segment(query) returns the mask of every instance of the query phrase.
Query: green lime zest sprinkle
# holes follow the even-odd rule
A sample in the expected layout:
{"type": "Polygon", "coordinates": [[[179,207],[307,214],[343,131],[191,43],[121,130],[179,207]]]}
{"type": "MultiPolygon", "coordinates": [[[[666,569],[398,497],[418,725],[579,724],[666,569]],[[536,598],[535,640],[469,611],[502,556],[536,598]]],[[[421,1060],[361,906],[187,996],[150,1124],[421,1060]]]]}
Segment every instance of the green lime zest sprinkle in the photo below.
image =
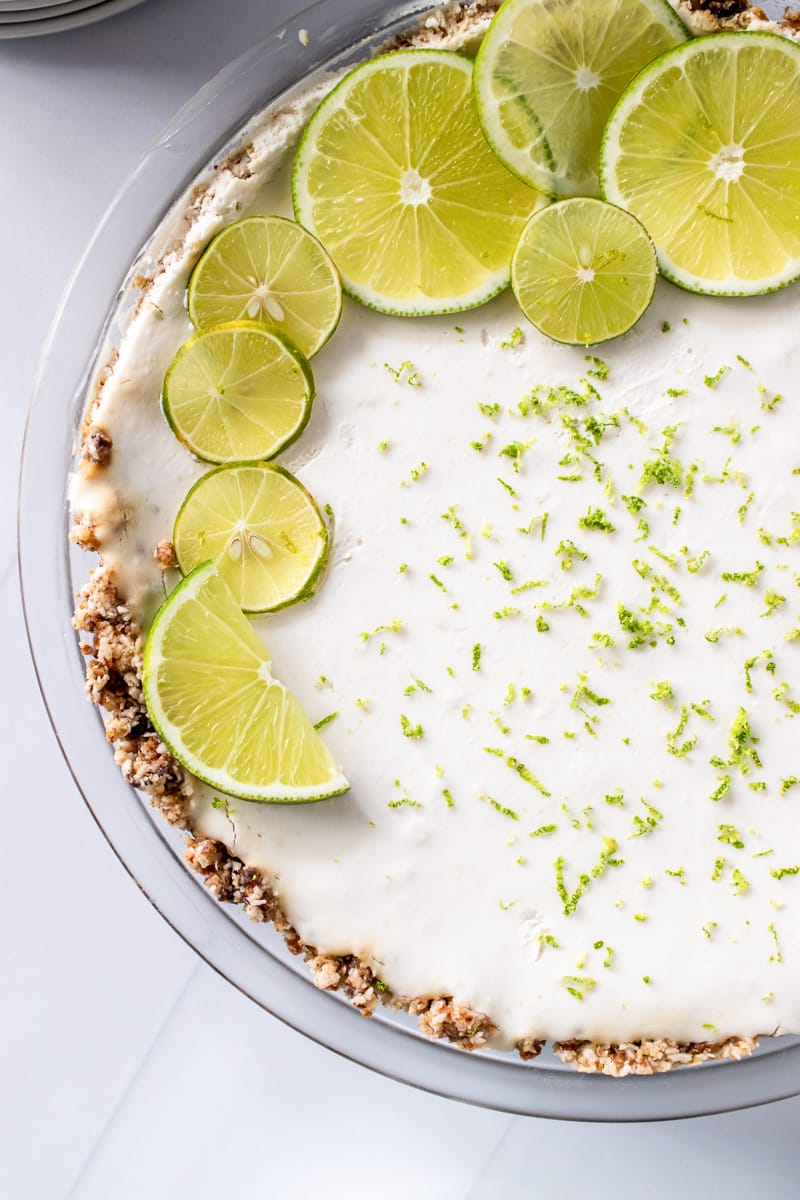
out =
{"type": "Polygon", "coordinates": [[[625,802],[623,796],[623,792],[620,790],[613,793],[605,794],[604,799],[606,804],[610,806],[625,807],[625,802]]]}
{"type": "Polygon", "coordinates": [[[557,832],[558,828],[557,824],[552,823],[550,824],[542,825],[535,830],[530,832],[529,836],[535,838],[547,836],[557,832]]]}
{"type": "Polygon", "coordinates": [[[786,795],[791,788],[796,787],[800,787],[800,778],[794,776],[782,779],[780,785],[780,795],[782,796],[786,795]]]}
{"type": "Polygon", "coordinates": [[[715,861],[711,879],[714,882],[718,881],[722,876],[727,860],[723,857],[718,857],[715,861]]]}
{"type": "Polygon", "coordinates": [[[713,930],[717,928],[717,921],[709,920],[702,925],[701,929],[705,937],[708,939],[712,939],[713,930]]]}
{"type": "Polygon", "coordinates": [[[402,383],[404,375],[406,384],[412,387],[420,387],[422,384],[421,376],[410,360],[404,360],[399,367],[393,367],[388,363],[384,363],[384,365],[396,384],[402,383]]]}
{"type": "Polygon", "coordinates": [[[408,738],[418,740],[423,738],[424,734],[421,724],[413,726],[407,716],[401,713],[400,720],[401,728],[403,735],[408,738]]]}
{"type": "Polygon", "coordinates": [[[424,806],[418,801],[414,800],[409,797],[402,797],[388,802],[387,806],[392,809],[397,809],[403,807],[421,808],[424,806]]]}
{"type": "Polygon", "coordinates": [[[758,390],[762,398],[760,405],[761,409],[765,411],[773,411],[782,401],[784,397],[779,393],[775,394],[771,399],[766,400],[767,390],[764,386],[759,386],[758,390]]]}
{"type": "Polygon", "coordinates": [[[647,915],[644,913],[633,913],[633,919],[638,922],[643,922],[647,921],[647,915]]]}
{"type": "Polygon", "coordinates": [[[686,705],[682,705],[680,713],[680,718],[675,730],[667,733],[667,752],[676,757],[683,758],[687,756],[696,745],[698,740],[697,735],[690,736],[683,744],[678,742],[685,731],[689,720],[690,708],[686,705]]]}
{"type": "Polygon", "coordinates": [[[673,387],[667,388],[667,395],[671,398],[678,398],[685,395],[688,395],[688,389],[684,388],[680,389],[673,387]]]}
{"type": "Polygon", "coordinates": [[[683,480],[683,467],[679,460],[671,454],[671,447],[678,427],[668,427],[662,431],[664,440],[662,447],[657,451],[655,458],[644,462],[639,482],[640,489],[644,489],[652,483],[675,488],[681,487],[683,480]]]}
{"type": "Polygon", "coordinates": [[[493,619],[500,620],[521,615],[522,610],[513,606],[505,606],[501,609],[493,612],[493,619]]]}
{"type": "Polygon", "coordinates": [[[493,420],[500,414],[501,410],[500,404],[496,402],[486,403],[478,402],[477,407],[482,415],[493,420]]]}
{"type": "Polygon", "coordinates": [[[744,632],[740,627],[729,625],[707,631],[704,636],[705,640],[713,644],[717,644],[721,636],[744,636],[744,632]]]}
{"type": "Polygon", "coordinates": [[[536,620],[536,628],[538,633],[545,633],[550,631],[550,626],[540,614],[536,620]]]}
{"type": "Polygon", "coordinates": [[[778,593],[772,589],[768,589],[765,595],[766,610],[759,615],[763,618],[770,616],[786,602],[786,597],[778,593]]]}
{"type": "Polygon", "coordinates": [[[712,433],[720,433],[729,437],[733,445],[738,444],[741,440],[742,435],[738,420],[733,420],[725,426],[714,426],[711,430],[712,433]]]}
{"type": "Polygon", "coordinates": [[[399,619],[396,619],[386,624],[379,625],[371,631],[361,632],[359,636],[365,644],[372,638],[381,633],[397,633],[401,631],[403,627],[403,622],[399,619]]]}
{"type": "Polygon", "coordinates": [[[589,508],[586,514],[579,519],[578,523],[579,527],[589,530],[596,530],[609,534],[615,532],[615,527],[602,509],[598,508],[593,509],[589,508]]]}
{"type": "Polygon", "coordinates": [[[658,701],[664,701],[671,703],[674,699],[674,694],[671,683],[667,680],[663,680],[653,684],[653,690],[649,695],[651,699],[658,701]]]}
{"type": "Polygon", "coordinates": [[[586,995],[594,989],[597,985],[597,981],[590,977],[585,977],[565,975],[562,979],[569,994],[579,1001],[583,1001],[586,995]]]}
{"type": "Polygon", "coordinates": [[[751,587],[757,584],[760,573],[764,569],[764,565],[757,561],[755,568],[751,571],[727,572],[722,572],[722,580],[728,582],[736,582],[751,587]]]}
{"type": "Polygon", "coordinates": [[[727,795],[731,786],[732,778],[729,774],[722,776],[718,776],[718,786],[709,797],[713,801],[720,801],[727,795]]]}
{"type": "Polygon", "coordinates": [[[796,865],[789,867],[774,868],[770,870],[771,876],[777,880],[781,880],[786,877],[796,876],[796,875],[800,874],[800,865],[796,865]]]}
{"type": "Polygon", "coordinates": [[[714,375],[706,375],[704,378],[705,387],[712,388],[730,371],[730,367],[726,365],[722,365],[714,375]]]}
{"type": "Polygon", "coordinates": [[[566,539],[559,542],[554,552],[555,556],[561,558],[561,570],[571,570],[576,560],[585,561],[588,556],[583,552],[570,540],[566,539]]]}
{"type": "Polygon", "coordinates": [[[525,452],[534,444],[533,440],[524,443],[518,440],[509,443],[498,452],[498,456],[505,457],[511,459],[514,472],[519,474],[521,465],[525,452]]]}
{"type": "Polygon", "coordinates": [[[326,687],[332,687],[330,680],[324,675],[320,675],[314,685],[317,690],[321,690],[326,687]]]}
{"type": "Polygon", "coordinates": [[[610,367],[605,361],[594,355],[584,355],[585,361],[590,364],[586,372],[587,376],[603,381],[608,380],[610,373],[610,367]]]}
{"type": "Polygon", "coordinates": [[[336,719],[339,715],[338,710],[330,713],[314,724],[313,729],[319,730],[336,719]]]}
{"type": "Polygon", "coordinates": [[[508,339],[500,342],[500,348],[505,349],[515,349],[519,346],[525,344],[525,336],[523,330],[518,326],[511,331],[508,339]]]}
{"type": "Polygon", "coordinates": [[[732,875],[732,886],[733,894],[738,896],[744,894],[750,887],[749,883],[738,868],[734,868],[732,875]]]}
{"type": "Polygon", "coordinates": [[[778,963],[783,963],[783,958],[776,928],[772,921],[767,927],[775,946],[775,954],[769,957],[770,962],[774,961],[778,963]]]}
{"type": "Polygon", "coordinates": [[[615,839],[604,837],[602,847],[598,861],[592,869],[590,874],[583,873],[579,875],[578,883],[575,889],[571,894],[567,892],[564,877],[565,859],[560,855],[555,861],[556,888],[562,903],[564,916],[569,916],[575,911],[580,900],[591,883],[592,879],[600,878],[609,867],[615,867],[623,865],[624,860],[613,857],[618,849],[618,844],[615,839]]]}
{"type": "Polygon", "coordinates": [[[507,766],[514,771],[527,783],[534,788],[545,797],[550,797],[551,793],[544,786],[533,774],[528,767],[513,756],[507,756],[505,760],[507,766]]]}
{"type": "Polygon", "coordinates": [[[503,578],[505,580],[510,582],[513,578],[513,571],[505,560],[501,560],[492,564],[496,568],[503,578]]]}
{"type": "Polygon", "coordinates": [[[740,832],[734,825],[728,824],[719,824],[718,829],[717,840],[736,849],[744,849],[744,843],[740,832]]]}
{"type": "Polygon", "coordinates": [[[550,585],[548,580],[531,580],[516,586],[511,589],[511,595],[517,595],[542,587],[546,587],[550,585]]]}
{"type": "Polygon", "coordinates": [[[728,737],[728,742],[731,752],[730,760],[724,760],[717,756],[711,758],[711,764],[721,769],[728,767],[733,767],[739,770],[742,775],[747,775],[753,765],[760,768],[762,764],[756,748],[759,739],[752,733],[748,714],[744,708],[740,707],[731,725],[728,737]]]}
{"type": "Polygon", "coordinates": [[[740,523],[744,524],[748,508],[754,498],[755,493],[751,491],[746,500],[737,510],[738,518],[740,523]]]}
{"type": "Polygon", "coordinates": [[[638,814],[634,815],[633,822],[633,831],[629,836],[629,840],[650,834],[656,829],[663,818],[663,814],[642,797],[641,802],[645,809],[647,815],[643,817],[638,814]]]}
{"type": "Polygon", "coordinates": [[[473,644],[472,653],[472,670],[476,672],[481,669],[481,664],[482,648],[480,643],[473,644]]]}
{"type": "Polygon", "coordinates": [[[510,808],[503,805],[492,797],[487,794],[481,794],[480,799],[485,801],[497,811],[515,821],[519,821],[519,814],[510,808]]]}

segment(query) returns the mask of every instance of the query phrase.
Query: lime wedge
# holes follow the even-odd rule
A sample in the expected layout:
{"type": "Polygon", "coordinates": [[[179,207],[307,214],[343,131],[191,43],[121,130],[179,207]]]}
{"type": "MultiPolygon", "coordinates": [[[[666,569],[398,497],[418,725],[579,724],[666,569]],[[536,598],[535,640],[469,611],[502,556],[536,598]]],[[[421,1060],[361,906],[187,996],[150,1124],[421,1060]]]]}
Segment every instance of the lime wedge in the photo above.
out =
{"type": "Polygon", "coordinates": [[[267,653],[219,572],[211,563],[201,565],[182,581],[157,612],[145,647],[143,683],[146,703],[153,725],[174,756],[189,772],[228,795],[247,800],[293,803],[323,800],[347,790],[347,782],[295,697],[271,675],[267,653]]]}
{"type": "Polygon", "coordinates": [[[224,324],[196,334],[179,349],[166,374],[163,387],[163,408],[168,421],[177,437],[201,460],[220,463],[270,459],[300,434],[309,420],[314,391],[313,378],[307,361],[283,336],[258,323],[241,321],[224,324]]]}
{"type": "Polygon", "coordinates": [[[314,500],[296,478],[280,466],[262,463],[216,467],[195,483],[184,500],[175,523],[173,541],[180,568],[186,574],[203,562],[212,561],[231,589],[238,605],[250,613],[274,611],[311,596],[324,566],[328,543],[327,528],[314,500]]]}
{"type": "Polygon", "coordinates": [[[338,324],[342,306],[341,287],[337,271],[328,254],[315,238],[295,222],[276,216],[257,216],[243,219],[224,228],[208,245],[192,272],[188,288],[188,310],[193,323],[200,329],[235,320],[259,320],[283,333],[308,358],[315,354],[329,338],[338,324]]]}
{"type": "Polygon", "coordinates": [[[336,262],[346,291],[366,305],[394,314],[412,316],[458,311],[482,304],[508,285],[511,254],[525,220],[545,199],[511,175],[494,156],[481,133],[471,86],[472,65],[469,59],[450,51],[417,49],[392,53],[372,59],[349,73],[320,104],[307,126],[295,159],[293,189],[296,218],[322,240],[336,262]]]}
{"type": "Polygon", "coordinates": [[[655,61],[629,86],[612,115],[603,140],[601,175],[604,196],[640,217],[656,243],[662,273],[688,290],[721,295],[757,294],[782,287],[800,278],[800,46],[779,35],[756,31],[717,34],[692,41],[655,61]]]}
{"type": "Polygon", "coordinates": [[[506,0],[492,21],[475,61],[475,84],[480,120],[487,138],[501,160],[521,178],[542,189],[562,195],[598,195],[598,156],[603,128],[615,102],[631,79],[652,59],[690,36],[666,0],[506,0]]]}
{"type": "Polygon", "coordinates": [[[555,341],[587,346],[625,334],[640,319],[652,300],[658,272],[656,254],[647,232],[633,216],[617,207],[592,198],[571,198],[555,204],[532,217],[523,231],[512,261],[512,287],[523,312],[540,331],[555,341]]]}

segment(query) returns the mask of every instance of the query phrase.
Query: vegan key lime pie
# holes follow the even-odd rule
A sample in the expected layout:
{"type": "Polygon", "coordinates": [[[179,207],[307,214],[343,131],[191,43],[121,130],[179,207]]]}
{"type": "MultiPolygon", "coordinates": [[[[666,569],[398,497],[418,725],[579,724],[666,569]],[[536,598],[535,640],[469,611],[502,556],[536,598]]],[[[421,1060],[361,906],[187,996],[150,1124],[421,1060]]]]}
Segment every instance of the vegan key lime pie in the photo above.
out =
{"type": "Polygon", "coordinates": [[[366,1016],[383,1002],[416,1014],[426,1035],[535,1056],[546,1041],[574,1067],[620,1075],[749,1054],[759,1035],[800,1032],[800,451],[797,416],[800,243],[800,52],[792,19],[775,26],[743,3],[651,0],[510,0],[438,10],[349,74],[318,78],[254,118],[173,207],[135,269],[139,300],[91,387],[70,494],[74,541],[101,556],[80,595],[74,622],[87,658],[87,686],[125,777],[187,833],[186,859],[216,895],[277,926],[322,989],[343,990],[366,1016]]]}

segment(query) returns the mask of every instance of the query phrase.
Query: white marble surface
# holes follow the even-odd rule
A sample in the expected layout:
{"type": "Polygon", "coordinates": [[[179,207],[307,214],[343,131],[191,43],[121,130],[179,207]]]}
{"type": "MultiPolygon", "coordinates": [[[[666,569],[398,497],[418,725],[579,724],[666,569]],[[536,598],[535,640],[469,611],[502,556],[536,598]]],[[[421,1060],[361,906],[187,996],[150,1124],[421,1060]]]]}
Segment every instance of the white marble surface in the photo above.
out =
{"type": "Polygon", "coordinates": [[[206,968],[165,925],[126,875],[90,818],[62,762],[39,698],[22,631],[14,558],[13,513],[22,425],[39,350],[72,266],[113,194],[168,116],[216,70],[298,5],[294,0],[151,0],[142,7],[94,28],[50,38],[0,44],[0,222],[3,270],[0,279],[0,388],[5,422],[0,490],[0,609],[6,634],[0,679],[4,812],[13,832],[5,844],[0,882],[2,977],[0,1003],[0,1193],[9,1200],[134,1200],[231,1192],[259,1198],[405,1196],[454,1200],[613,1198],[703,1197],[713,1191],[734,1200],[758,1194],[781,1200],[797,1196],[799,1100],[736,1115],[647,1127],[596,1127],[534,1121],[461,1107],[370,1075],[317,1047],[265,1015],[206,968]]]}

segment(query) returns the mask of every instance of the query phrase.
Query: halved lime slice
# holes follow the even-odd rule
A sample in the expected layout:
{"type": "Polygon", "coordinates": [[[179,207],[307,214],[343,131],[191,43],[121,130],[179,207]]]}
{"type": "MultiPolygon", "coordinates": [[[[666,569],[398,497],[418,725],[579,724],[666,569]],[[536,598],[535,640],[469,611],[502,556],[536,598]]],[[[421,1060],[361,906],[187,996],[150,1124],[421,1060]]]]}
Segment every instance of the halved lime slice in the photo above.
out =
{"type": "Polygon", "coordinates": [[[281,335],[254,321],[229,322],[197,334],[182,345],[167,371],[163,387],[163,406],[167,420],[178,438],[202,460],[219,463],[270,459],[299,435],[309,420],[314,392],[313,378],[310,367],[299,351],[281,335]]]}
{"type": "Polygon", "coordinates": [[[261,321],[285,334],[306,357],[314,355],[330,337],[339,321],[342,304],[341,286],[335,266],[327,253],[317,240],[297,223],[277,216],[256,216],[246,218],[228,226],[215,236],[202,254],[191,275],[188,288],[188,306],[190,317],[197,328],[205,328],[229,321],[247,319],[261,321]]]}
{"type": "Polygon", "coordinates": [[[157,612],[145,647],[143,683],[148,713],[163,742],[188,771],[228,795],[247,800],[294,803],[322,800],[346,791],[349,785],[294,696],[272,676],[267,653],[218,570],[211,563],[201,565],[182,581],[157,612]]]}
{"type": "Polygon", "coordinates": [[[325,564],[328,542],[327,527],[312,496],[292,474],[277,465],[263,463],[217,467],[205,475],[190,489],[177,516],[172,540],[181,570],[186,574],[202,563],[211,560],[229,585],[240,607],[251,613],[277,610],[310,596],[325,564]]]}
{"type": "Polygon", "coordinates": [[[523,231],[512,262],[512,288],[525,315],[542,332],[555,341],[587,346],[625,334],[639,320],[652,301],[658,272],[655,249],[645,229],[633,216],[617,207],[592,198],[573,198],[556,203],[532,217],[523,231]]]}
{"type": "Polygon", "coordinates": [[[469,59],[450,51],[417,49],[392,53],[372,59],[349,73],[320,104],[307,126],[295,160],[293,190],[296,218],[322,240],[336,262],[346,291],[366,305],[398,315],[416,316],[474,308],[508,286],[511,254],[526,218],[545,202],[541,194],[519,182],[494,156],[481,133],[471,86],[472,65],[469,59]]]}
{"type": "Polygon", "coordinates": [[[603,128],[615,102],[631,79],[655,57],[690,36],[666,0],[506,0],[492,21],[475,61],[475,85],[480,119],[487,138],[502,161],[520,177],[543,190],[565,195],[598,195],[598,156],[603,128]]]}
{"type": "Polygon", "coordinates": [[[726,295],[754,294],[782,288],[800,277],[800,46],[779,35],[756,32],[719,33],[694,40],[654,61],[630,86],[612,114],[603,141],[600,178],[605,197],[634,213],[645,224],[657,247],[661,271],[679,286],[698,292],[726,295]]]}

